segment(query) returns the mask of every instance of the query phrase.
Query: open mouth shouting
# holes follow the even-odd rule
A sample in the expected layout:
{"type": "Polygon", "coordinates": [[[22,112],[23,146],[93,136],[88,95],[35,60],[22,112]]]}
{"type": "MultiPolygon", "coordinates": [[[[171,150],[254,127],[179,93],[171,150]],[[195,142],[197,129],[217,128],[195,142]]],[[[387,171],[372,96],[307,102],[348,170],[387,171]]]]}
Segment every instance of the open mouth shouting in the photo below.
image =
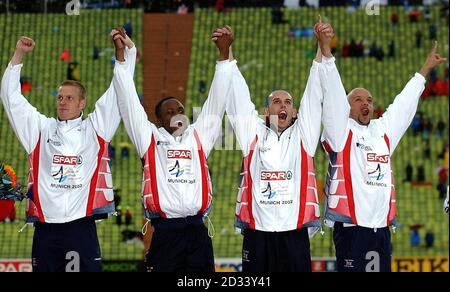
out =
{"type": "Polygon", "coordinates": [[[288,115],[286,111],[284,109],[282,112],[281,110],[278,114],[278,118],[280,122],[286,122],[288,115]]]}
{"type": "Polygon", "coordinates": [[[363,108],[361,111],[363,116],[365,116],[365,117],[369,115],[370,112],[368,108],[363,108]]]}

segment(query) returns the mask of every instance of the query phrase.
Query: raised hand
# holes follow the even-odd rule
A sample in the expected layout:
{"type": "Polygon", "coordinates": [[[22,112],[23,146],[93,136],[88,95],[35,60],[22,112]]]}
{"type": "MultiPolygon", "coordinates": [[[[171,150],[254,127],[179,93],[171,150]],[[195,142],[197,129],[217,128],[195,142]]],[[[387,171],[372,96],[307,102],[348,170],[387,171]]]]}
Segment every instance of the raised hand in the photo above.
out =
{"type": "Polygon", "coordinates": [[[126,44],[125,43],[126,36],[124,28],[118,27],[112,30],[110,34],[115,46],[115,48],[120,50],[124,49],[126,44]]]}
{"type": "Polygon", "coordinates": [[[227,26],[224,27],[215,29],[212,34],[211,39],[216,45],[219,50],[220,54],[219,56],[219,60],[224,60],[229,59],[231,47],[232,42],[233,44],[234,36],[231,27],[227,26]]]}
{"type": "Polygon", "coordinates": [[[439,65],[442,64],[447,61],[447,59],[442,57],[437,53],[438,43],[436,40],[433,47],[419,73],[425,77],[427,76],[429,72],[439,65]]]}
{"type": "Polygon", "coordinates": [[[123,28],[119,27],[114,29],[113,29],[110,34],[114,44],[115,48],[115,54],[116,60],[121,61],[121,62],[125,61],[124,51],[126,44],[125,45],[126,36],[125,31],[123,28]]]}
{"type": "Polygon", "coordinates": [[[16,48],[13,56],[11,60],[10,61],[11,65],[17,65],[21,63],[23,58],[24,54],[31,52],[34,48],[35,44],[34,40],[28,37],[24,36],[22,36],[18,41],[16,45],[16,48]]]}
{"type": "Polygon", "coordinates": [[[316,37],[316,40],[319,41],[319,25],[322,25],[322,22],[321,15],[318,15],[318,18],[316,23],[313,28],[313,32],[315,37],[316,37]]]}
{"type": "Polygon", "coordinates": [[[34,48],[35,47],[35,43],[34,40],[28,37],[24,36],[22,36],[18,41],[16,45],[16,51],[23,54],[31,52],[34,48]]]}
{"type": "Polygon", "coordinates": [[[319,46],[323,55],[327,57],[331,57],[332,56],[331,51],[331,41],[334,36],[334,34],[332,26],[328,23],[323,23],[320,15],[319,14],[318,21],[314,27],[314,33],[319,42],[319,46]]]}

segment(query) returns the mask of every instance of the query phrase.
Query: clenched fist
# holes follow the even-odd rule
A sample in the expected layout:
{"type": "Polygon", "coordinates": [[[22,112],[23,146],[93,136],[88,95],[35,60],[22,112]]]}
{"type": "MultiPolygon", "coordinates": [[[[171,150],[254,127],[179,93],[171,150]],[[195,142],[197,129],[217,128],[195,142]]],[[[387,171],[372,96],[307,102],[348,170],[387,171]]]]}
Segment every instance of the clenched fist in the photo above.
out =
{"type": "Polygon", "coordinates": [[[219,60],[224,60],[229,59],[230,48],[232,44],[234,39],[234,35],[232,30],[230,26],[226,26],[224,27],[215,29],[212,34],[211,39],[216,45],[219,50],[219,60]]]}
{"type": "Polygon", "coordinates": [[[34,49],[35,45],[35,44],[34,40],[28,37],[24,36],[22,36],[19,40],[16,45],[16,51],[20,53],[26,53],[30,52],[34,49]]]}

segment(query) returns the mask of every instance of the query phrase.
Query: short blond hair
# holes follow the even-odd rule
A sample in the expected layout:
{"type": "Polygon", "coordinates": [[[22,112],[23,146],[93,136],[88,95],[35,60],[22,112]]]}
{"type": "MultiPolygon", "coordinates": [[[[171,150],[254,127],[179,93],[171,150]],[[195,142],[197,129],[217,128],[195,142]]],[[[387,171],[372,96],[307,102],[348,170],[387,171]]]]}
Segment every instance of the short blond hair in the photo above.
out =
{"type": "Polygon", "coordinates": [[[66,80],[61,83],[59,87],[66,86],[73,86],[78,88],[79,89],[80,97],[83,100],[87,99],[86,98],[87,92],[86,94],[86,89],[79,81],[71,80],[66,80]]]}

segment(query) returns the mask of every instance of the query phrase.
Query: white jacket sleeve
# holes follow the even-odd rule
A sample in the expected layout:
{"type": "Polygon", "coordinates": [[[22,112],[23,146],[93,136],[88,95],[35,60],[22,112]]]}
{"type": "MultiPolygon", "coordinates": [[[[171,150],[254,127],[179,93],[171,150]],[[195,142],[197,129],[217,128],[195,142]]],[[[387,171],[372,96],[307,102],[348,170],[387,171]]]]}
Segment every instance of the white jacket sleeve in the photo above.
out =
{"type": "Polygon", "coordinates": [[[333,151],[340,152],[344,146],[347,132],[350,110],[346,92],[341,80],[338,70],[335,64],[335,57],[330,58],[322,57],[322,63],[319,70],[320,74],[321,84],[324,96],[322,121],[324,126],[324,135],[333,151]]]}
{"type": "Polygon", "coordinates": [[[225,60],[217,62],[215,73],[211,86],[208,97],[204,104],[201,112],[193,126],[198,133],[202,145],[207,158],[217,139],[221,135],[222,122],[226,104],[226,100],[229,95],[228,93],[231,83],[231,71],[232,67],[236,61],[225,60]]]}
{"type": "Polygon", "coordinates": [[[138,152],[140,158],[142,158],[150,145],[152,134],[154,130],[140,101],[136,91],[136,88],[131,75],[127,68],[127,64],[122,62],[116,62],[113,80],[114,87],[117,95],[118,105],[126,130],[131,140],[138,152]]]}
{"type": "Polygon", "coordinates": [[[36,108],[31,105],[21,93],[20,76],[21,69],[23,65],[21,64],[14,66],[9,64],[3,76],[1,86],[1,98],[9,120],[14,131],[19,140],[29,155],[33,151],[38,141],[42,124],[45,123],[46,117],[38,112],[36,108]]]}
{"type": "Polygon", "coordinates": [[[231,87],[229,93],[229,97],[227,101],[226,109],[228,117],[233,128],[239,145],[242,151],[244,156],[248,155],[252,141],[253,141],[257,133],[257,126],[261,121],[255,108],[255,106],[251,100],[249,88],[244,78],[236,64],[234,64],[231,79],[231,87]]]}
{"type": "Polygon", "coordinates": [[[306,87],[301,101],[296,126],[299,127],[302,141],[305,146],[305,150],[310,156],[314,156],[320,136],[322,109],[322,105],[323,95],[319,77],[319,62],[313,61],[306,87]]]}
{"type": "Polygon", "coordinates": [[[390,152],[393,153],[401,138],[408,128],[417,110],[419,100],[425,88],[425,78],[417,72],[414,77],[408,82],[400,94],[396,96],[393,103],[390,105],[380,119],[385,126],[390,142],[390,152]]]}
{"type": "MultiPolygon", "coordinates": [[[[117,103],[117,95],[114,89],[113,83],[112,81],[108,89],[99,99],[96,103],[94,111],[88,116],[94,128],[98,134],[104,139],[109,142],[113,137],[119,125],[121,120],[117,103]]],[[[126,48],[125,51],[125,66],[129,73],[133,76],[134,74],[136,59],[136,48],[134,47],[130,49],[126,48]]]]}

